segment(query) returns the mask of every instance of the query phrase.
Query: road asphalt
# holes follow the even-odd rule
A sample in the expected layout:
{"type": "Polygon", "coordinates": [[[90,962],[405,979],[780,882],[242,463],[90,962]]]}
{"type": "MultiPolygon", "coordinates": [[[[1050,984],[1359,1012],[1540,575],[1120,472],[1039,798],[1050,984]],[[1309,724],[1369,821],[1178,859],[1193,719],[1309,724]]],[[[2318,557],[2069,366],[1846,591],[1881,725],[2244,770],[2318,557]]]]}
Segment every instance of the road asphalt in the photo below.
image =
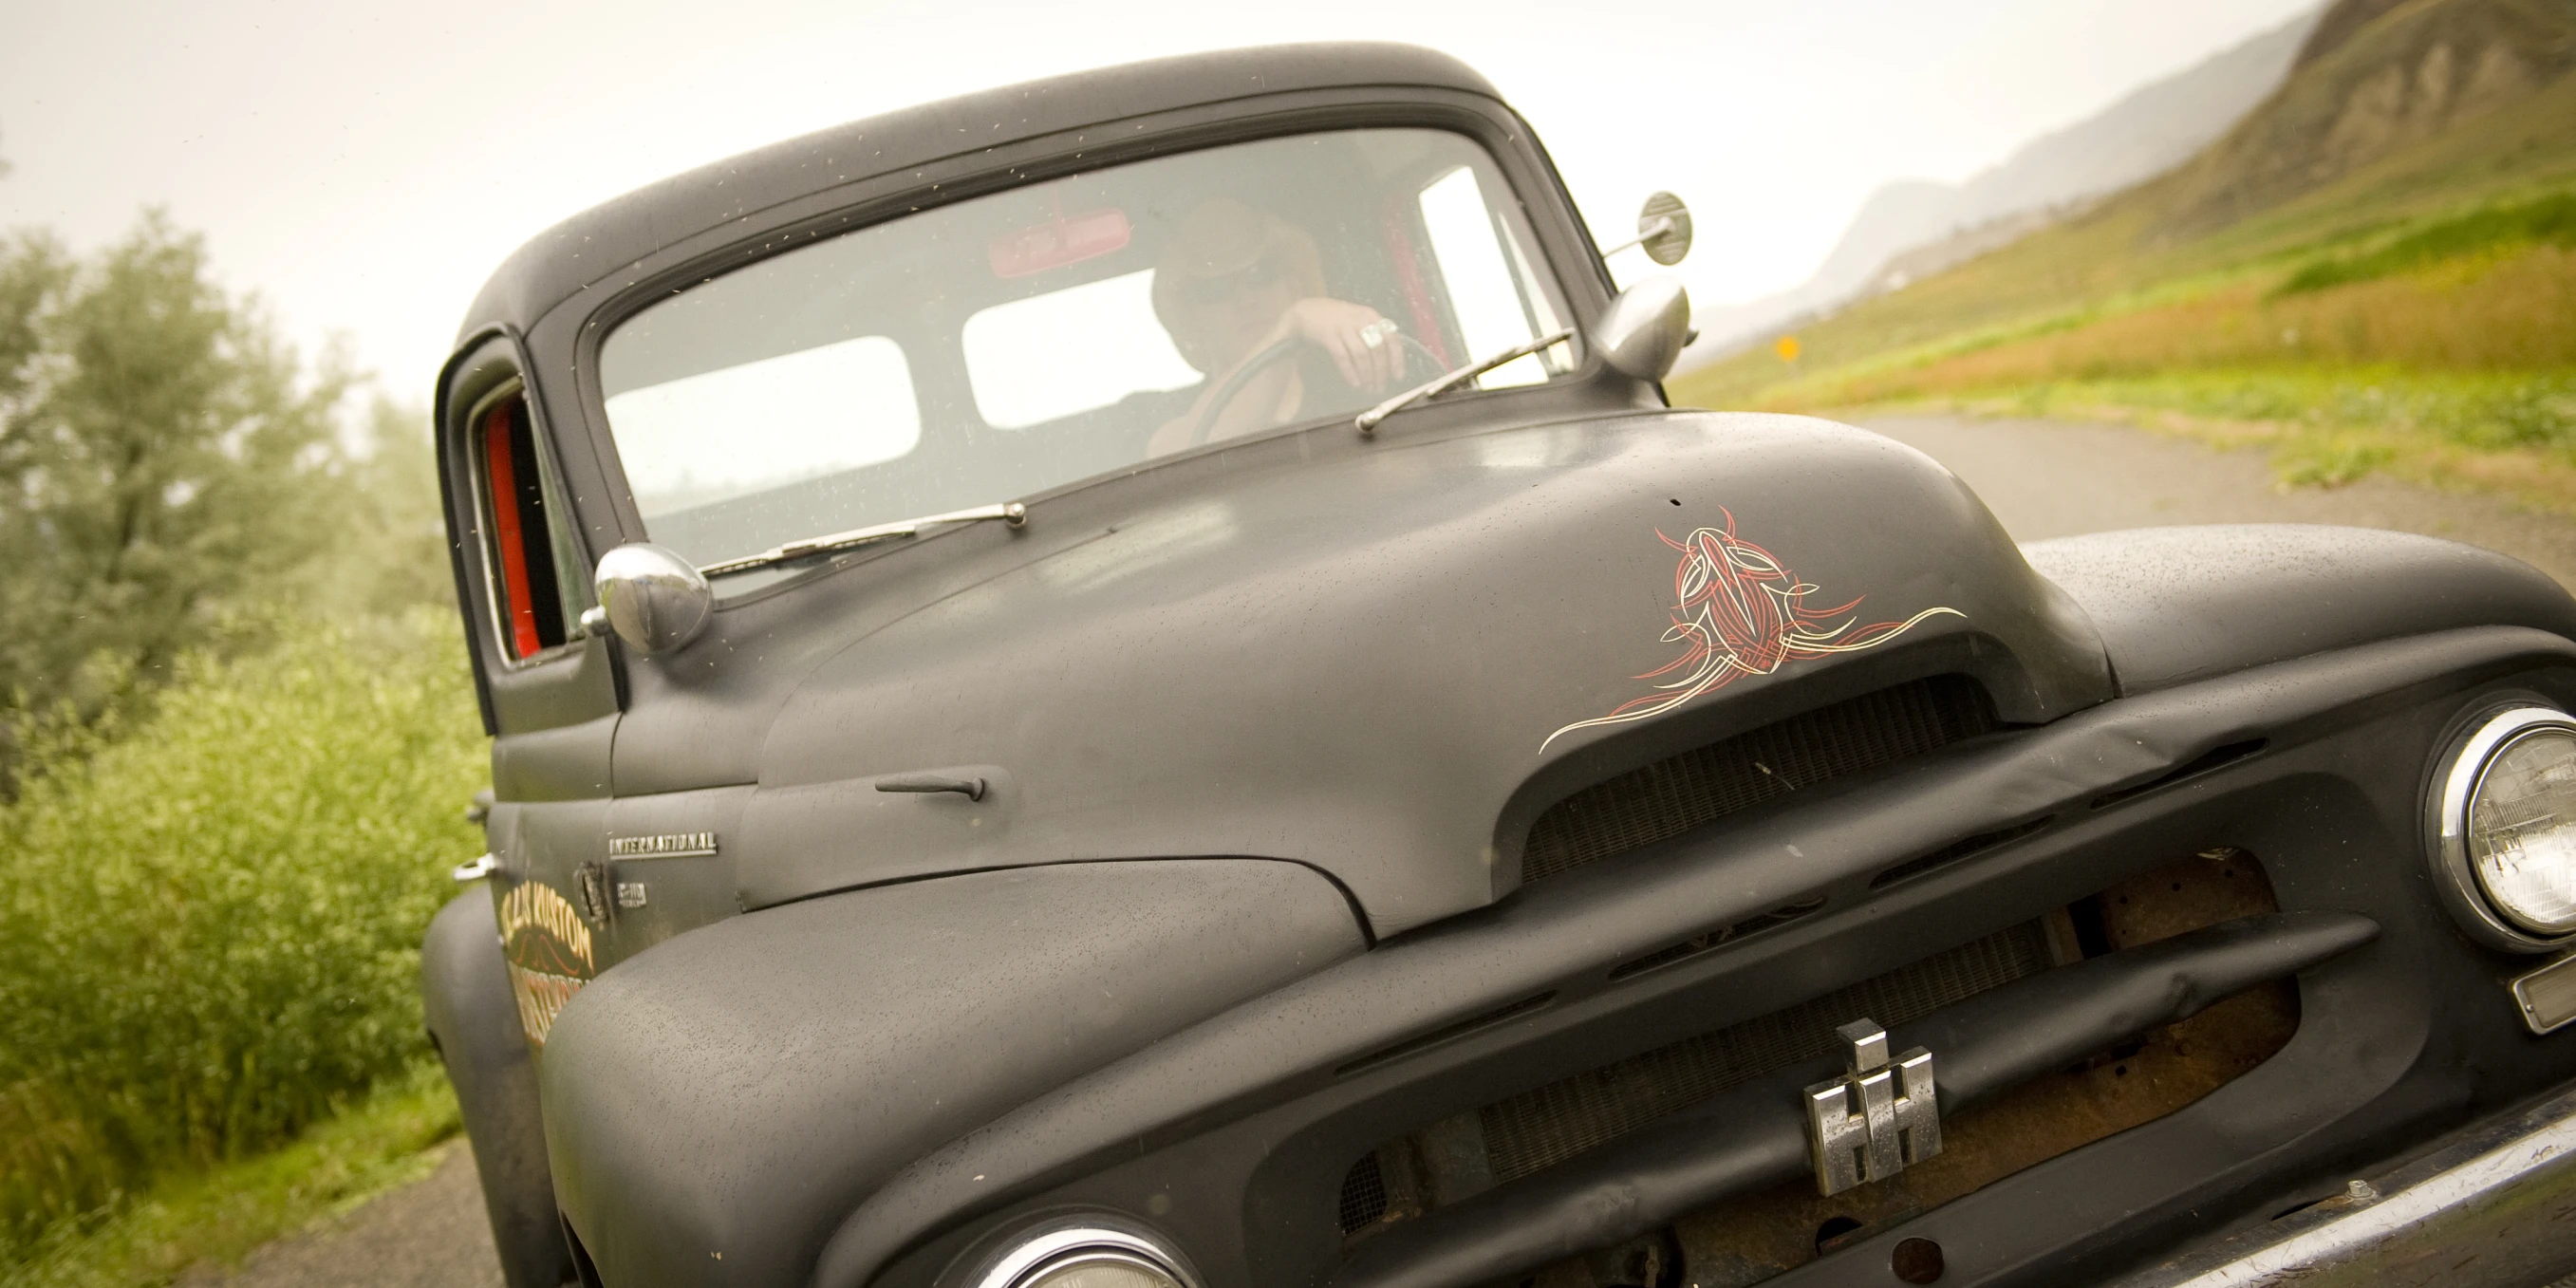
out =
{"type": "Polygon", "coordinates": [[[2492,496],[2450,493],[2378,477],[2335,488],[2280,489],[2259,451],[2216,451],[2195,442],[2117,426],[1939,416],[1865,418],[1857,423],[1916,447],[1950,468],[1982,496],[2013,537],[2024,542],[2107,530],[2186,524],[2277,522],[2345,525],[2401,530],[2476,544],[2520,559],[2576,588],[2576,522],[2524,510],[2492,496]]]}
{"type": "MultiPolygon", "coordinates": [[[[2524,511],[2492,497],[2446,493],[2380,478],[2332,489],[2280,490],[2259,452],[2219,452],[2192,442],[2115,426],[1937,416],[1869,418],[1858,423],[1924,451],[1968,481],[2016,538],[2025,541],[2124,528],[2181,524],[2272,522],[2339,524],[2404,530],[2478,544],[2519,558],[2576,587],[2576,522],[2524,511]]],[[[467,1148],[461,1139],[442,1147],[446,1153],[430,1178],[379,1197],[344,1217],[264,1248],[231,1275],[191,1272],[182,1288],[499,1288],[502,1282],[467,1148]]]]}

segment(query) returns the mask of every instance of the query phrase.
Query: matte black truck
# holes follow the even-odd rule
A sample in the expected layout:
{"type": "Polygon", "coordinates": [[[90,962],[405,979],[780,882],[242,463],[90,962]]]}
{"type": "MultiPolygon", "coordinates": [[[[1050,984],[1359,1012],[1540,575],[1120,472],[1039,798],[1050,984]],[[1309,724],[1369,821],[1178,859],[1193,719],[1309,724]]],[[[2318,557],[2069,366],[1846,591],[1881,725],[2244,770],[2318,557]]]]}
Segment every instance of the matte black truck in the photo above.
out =
{"type": "Polygon", "coordinates": [[[1013,87],[853,123],[669,179],[542,233],[483,288],[438,387],[439,452],[459,588],[494,756],[489,849],[425,945],[428,1020],[458,1090],[510,1283],[638,1288],[1464,1288],[1468,1285],[2539,1283],[2576,1266],[2576,1031],[2576,813],[2576,601],[2513,560],[2428,538],[2296,526],[2147,530],[2017,546],[1961,481],[1905,446],[1821,419],[1671,410],[1659,386],[1687,332],[1687,301],[1653,270],[1688,248],[1688,212],[1662,197],[1605,260],[1527,124],[1467,67],[1419,49],[1326,45],[1195,56],[1013,87]]]}

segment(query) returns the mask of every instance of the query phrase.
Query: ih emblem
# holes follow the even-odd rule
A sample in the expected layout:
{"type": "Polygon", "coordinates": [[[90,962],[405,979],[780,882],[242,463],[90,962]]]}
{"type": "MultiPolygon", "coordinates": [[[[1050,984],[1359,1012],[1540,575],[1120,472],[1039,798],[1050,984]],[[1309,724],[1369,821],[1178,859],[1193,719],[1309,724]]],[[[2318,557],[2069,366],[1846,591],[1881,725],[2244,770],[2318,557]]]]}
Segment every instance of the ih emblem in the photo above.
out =
{"type": "Polygon", "coordinates": [[[1917,1046],[1890,1064],[1887,1034],[1878,1024],[1864,1018],[1836,1029],[1846,1048],[1848,1073],[1804,1090],[1811,1148],[1820,1193],[1829,1197],[1868,1181],[1879,1181],[1941,1152],[1941,1142],[1931,1053],[1917,1046]]]}

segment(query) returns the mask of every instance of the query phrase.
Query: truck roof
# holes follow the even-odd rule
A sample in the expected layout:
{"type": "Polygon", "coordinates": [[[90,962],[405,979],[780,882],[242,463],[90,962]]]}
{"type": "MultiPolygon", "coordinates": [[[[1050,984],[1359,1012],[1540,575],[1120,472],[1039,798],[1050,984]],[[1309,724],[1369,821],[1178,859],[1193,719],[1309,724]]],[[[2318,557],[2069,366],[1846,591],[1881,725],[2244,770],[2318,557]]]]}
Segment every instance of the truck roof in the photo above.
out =
{"type": "Polygon", "coordinates": [[[991,89],[869,117],[756,149],[647,185],[566,219],[518,248],[486,281],[460,327],[459,340],[495,323],[527,329],[549,310],[595,286],[623,285],[640,261],[673,244],[727,223],[758,224],[758,216],[786,203],[922,165],[1069,130],[1176,109],[1282,92],[1379,86],[1450,89],[1500,99],[1490,82],[1458,60],[1424,48],[1386,43],[1317,43],[1186,55],[1082,72],[991,89]]]}

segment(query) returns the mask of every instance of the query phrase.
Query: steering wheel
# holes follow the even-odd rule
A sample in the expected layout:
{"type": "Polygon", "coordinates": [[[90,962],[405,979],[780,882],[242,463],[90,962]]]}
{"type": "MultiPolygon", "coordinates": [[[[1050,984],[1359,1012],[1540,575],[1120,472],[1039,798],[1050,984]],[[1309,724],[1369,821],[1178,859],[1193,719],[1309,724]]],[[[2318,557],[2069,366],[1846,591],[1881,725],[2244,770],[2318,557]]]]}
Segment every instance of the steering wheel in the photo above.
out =
{"type": "Polygon", "coordinates": [[[1253,377],[1293,355],[1302,341],[1294,338],[1280,340],[1261,350],[1239,367],[1218,390],[1193,427],[1186,446],[1195,447],[1208,442],[1216,420],[1253,377]]]}
{"type": "MultiPolygon", "coordinates": [[[[1238,368],[1218,390],[1193,428],[1185,446],[1194,447],[1207,442],[1219,415],[1254,377],[1293,354],[1303,341],[1292,337],[1275,343],[1258,352],[1238,368]]],[[[1404,369],[1410,371],[1410,358],[1419,357],[1435,376],[1443,370],[1439,360],[1424,344],[1398,330],[1390,337],[1401,346],[1408,359],[1404,369]]]]}

